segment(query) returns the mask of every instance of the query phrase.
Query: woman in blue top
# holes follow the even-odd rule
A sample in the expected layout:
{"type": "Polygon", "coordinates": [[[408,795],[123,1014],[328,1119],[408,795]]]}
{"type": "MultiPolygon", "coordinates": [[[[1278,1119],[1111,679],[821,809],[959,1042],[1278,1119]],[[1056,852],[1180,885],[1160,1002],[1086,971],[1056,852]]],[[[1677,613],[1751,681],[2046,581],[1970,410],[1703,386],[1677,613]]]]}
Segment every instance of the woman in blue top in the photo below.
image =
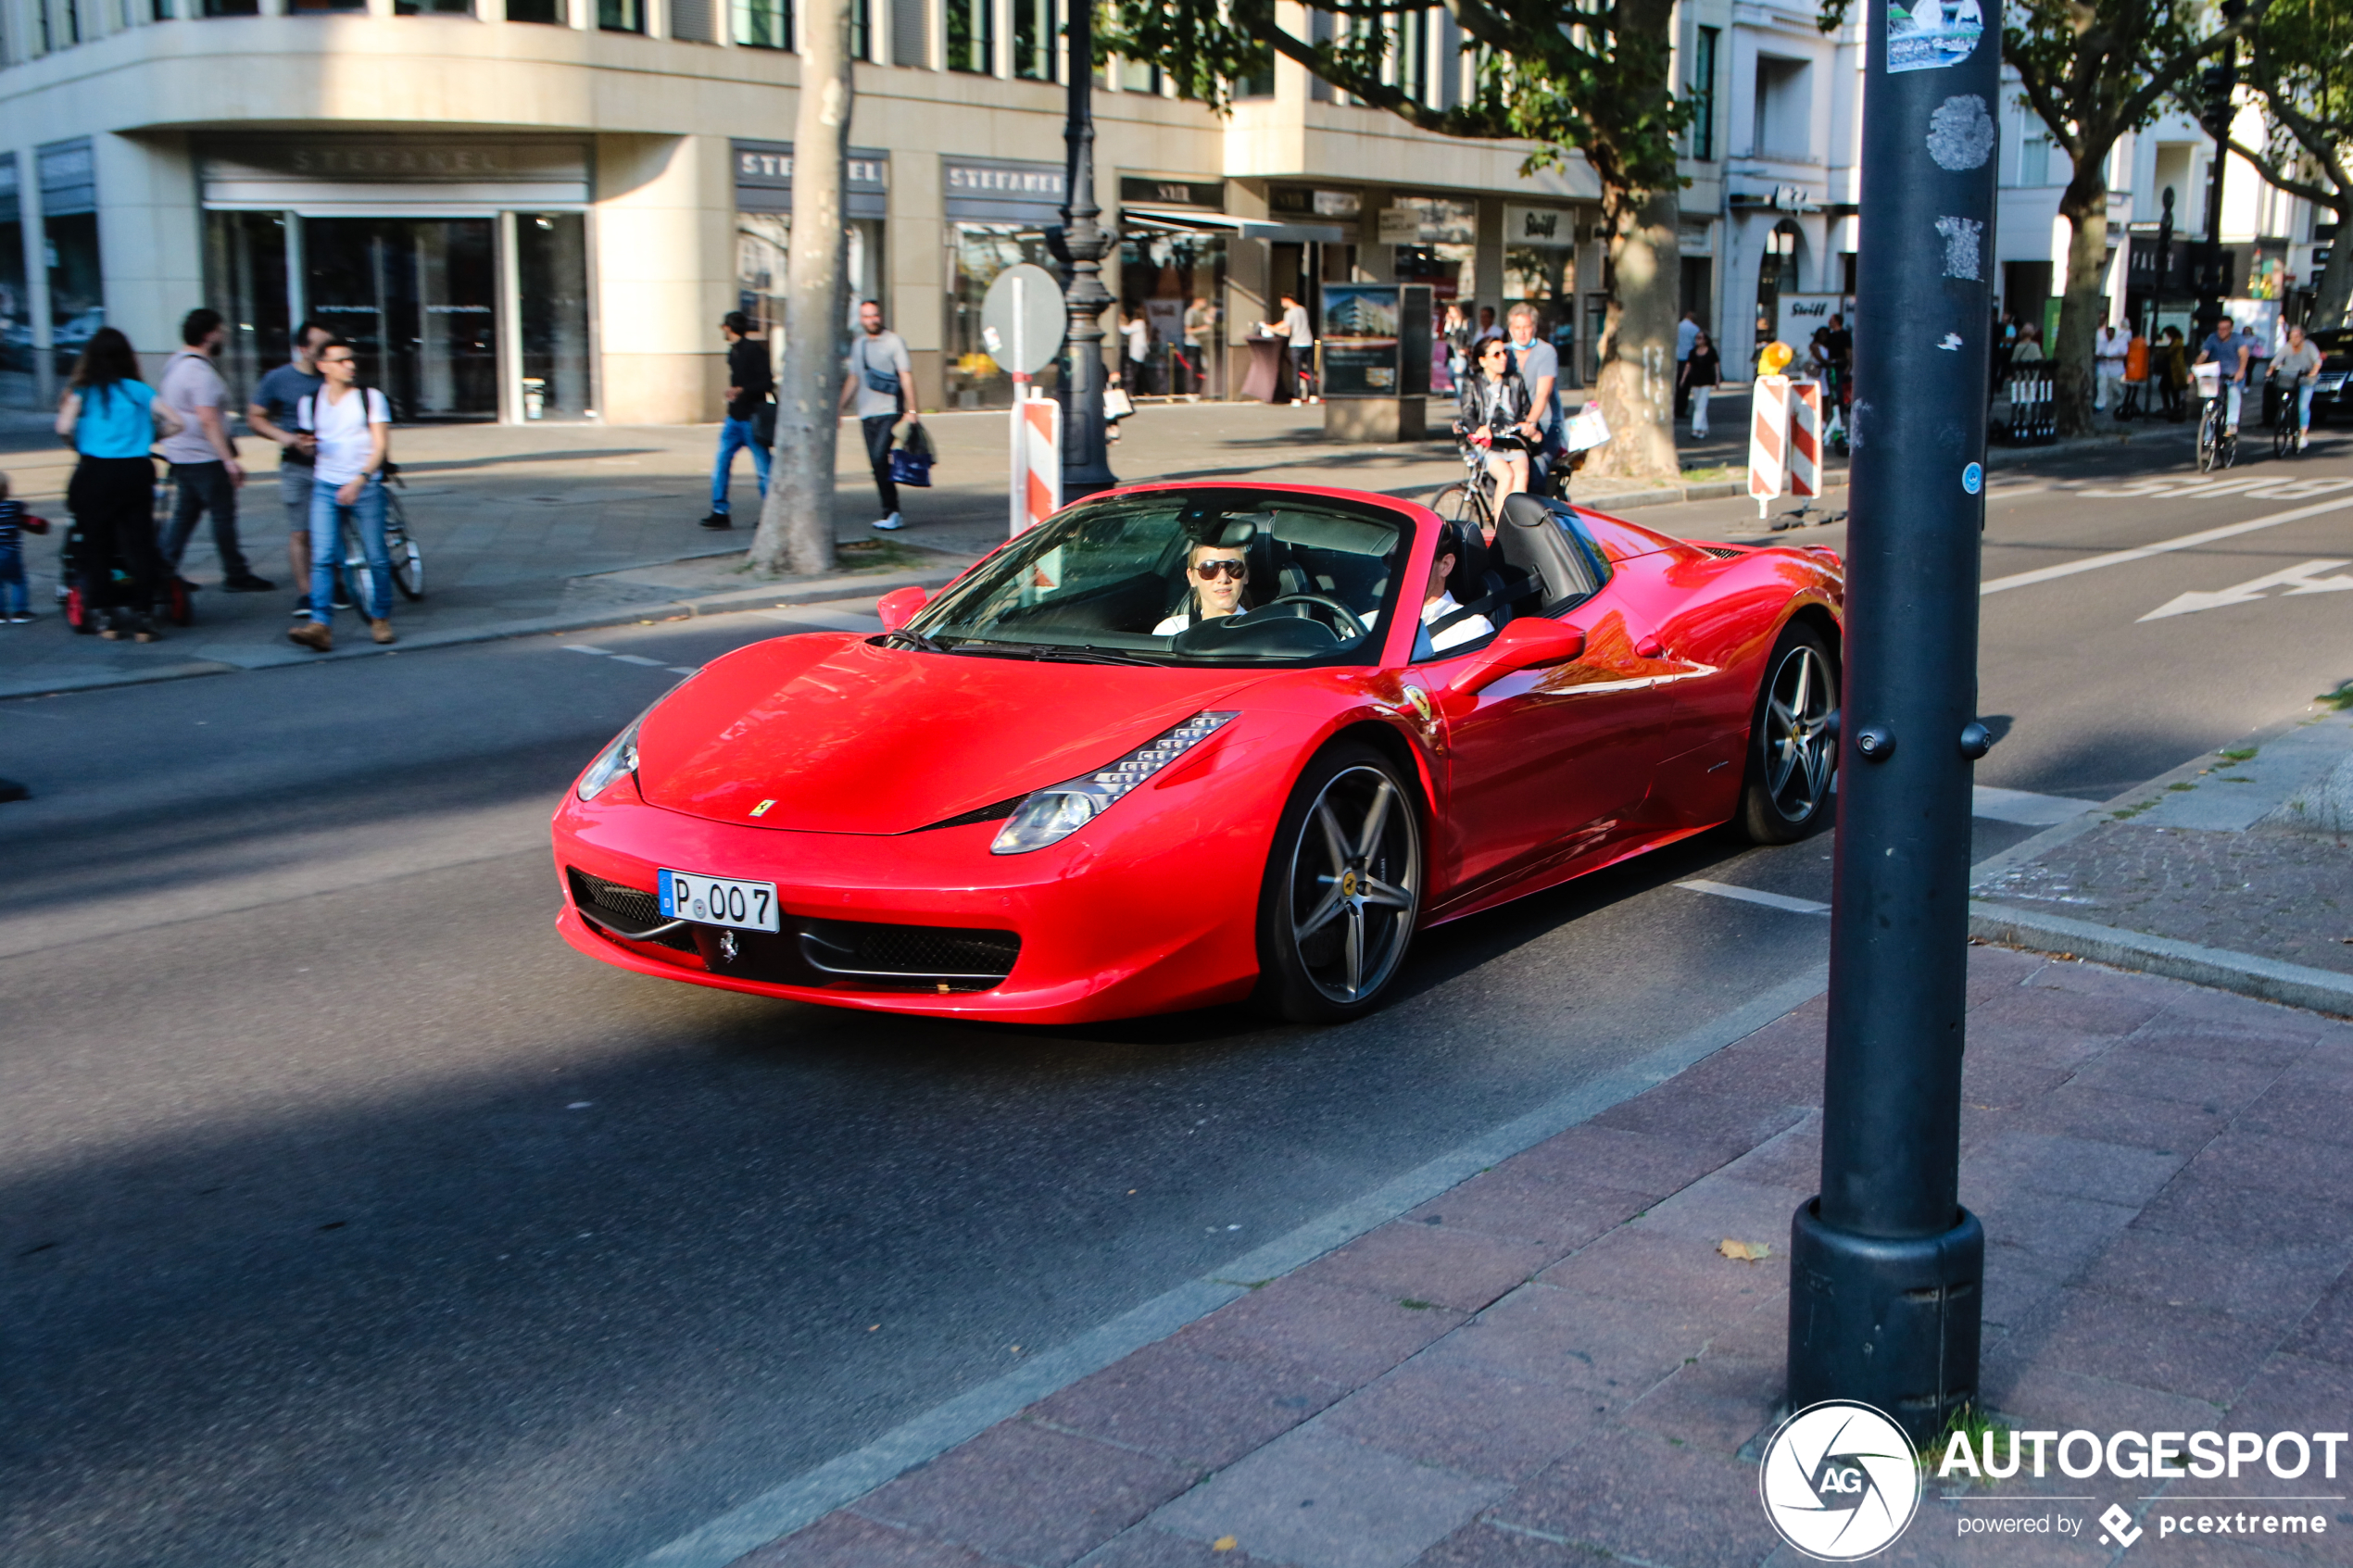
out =
{"type": "Polygon", "coordinates": [[[158,636],[151,616],[159,581],[153,523],[155,470],[150,449],[158,437],[177,434],[183,421],[142,382],[135,353],[122,332],[107,326],[92,333],[60,408],[55,428],[81,455],[67,491],[67,503],[83,536],[81,575],[87,607],[103,637],[112,640],[127,634],[145,644],[158,636]]]}

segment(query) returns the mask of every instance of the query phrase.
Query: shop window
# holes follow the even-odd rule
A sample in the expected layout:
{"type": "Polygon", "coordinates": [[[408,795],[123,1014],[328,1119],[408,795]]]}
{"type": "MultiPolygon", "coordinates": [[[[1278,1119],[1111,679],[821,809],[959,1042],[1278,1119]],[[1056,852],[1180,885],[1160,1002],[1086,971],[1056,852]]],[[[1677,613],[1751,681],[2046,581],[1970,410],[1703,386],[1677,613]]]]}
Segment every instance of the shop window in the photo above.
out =
{"type": "Polygon", "coordinates": [[[566,0],[508,0],[505,14],[508,21],[538,23],[561,26],[569,24],[566,0]]]}
{"type": "Polygon", "coordinates": [[[1221,308],[1227,276],[1227,237],[1189,232],[1140,232],[1122,242],[1117,282],[1122,319],[1143,318],[1150,331],[1150,345],[1139,385],[1130,383],[1129,392],[1155,395],[1219,395],[1226,381],[1221,308]]]}
{"type": "Polygon", "coordinates": [[[889,16],[891,63],[898,66],[928,69],[930,57],[927,0],[889,0],[889,16]]]}
{"type": "Polygon", "coordinates": [[[745,46],[786,50],[791,49],[793,22],[790,0],[733,0],[734,37],[736,44],[745,46]]]}
{"type": "Polygon", "coordinates": [[[497,419],[498,410],[495,224],[491,219],[334,218],[304,220],[303,240],[308,313],[352,342],[363,381],[384,391],[396,421],[497,419]]]}
{"type": "Polygon", "coordinates": [[[1013,69],[1017,79],[1051,82],[1058,79],[1057,43],[1059,14],[1057,0],[1013,0],[1013,69]]]}
{"type": "Polygon", "coordinates": [[[287,282],[287,215],[270,211],[208,211],[205,215],[205,297],[225,311],[229,332],[220,368],[233,388],[247,393],[258,384],[260,376],[289,358],[290,331],[287,282]]]}
{"type": "Polygon", "coordinates": [[[1690,129],[1691,157],[1699,162],[1715,160],[1717,83],[1721,30],[1704,26],[1696,28],[1688,93],[1692,114],[1690,129]]]}
{"type": "Polygon", "coordinates": [[[950,70],[979,74],[995,74],[994,0],[945,0],[948,50],[947,62],[950,70]]]}
{"type": "Polygon", "coordinates": [[[585,418],[593,412],[585,215],[569,213],[515,215],[521,361],[521,411],[524,420],[585,418]]]}
{"type": "MultiPolygon", "coordinates": [[[[981,309],[989,284],[1006,269],[1024,260],[1052,270],[1056,265],[1047,249],[1043,231],[1025,224],[961,222],[954,224],[954,277],[949,301],[949,360],[944,373],[943,403],[950,408],[1011,407],[1011,379],[989,357],[981,339],[981,309]]],[[[1033,384],[1050,393],[1059,383],[1057,369],[1051,366],[1034,379],[1033,384]]]]}
{"type": "Polygon", "coordinates": [[[642,33],[645,30],[645,12],[643,0],[598,0],[597,7],[598,24],[600,31],[633,33],[642,33]]]}
{"type": "Polygon", "coordinates": [[[0,403],[17,407],[31,407],[36,399],[31,338],[31,325],[18,160],[14,154],[0,154],[0,403]]]}

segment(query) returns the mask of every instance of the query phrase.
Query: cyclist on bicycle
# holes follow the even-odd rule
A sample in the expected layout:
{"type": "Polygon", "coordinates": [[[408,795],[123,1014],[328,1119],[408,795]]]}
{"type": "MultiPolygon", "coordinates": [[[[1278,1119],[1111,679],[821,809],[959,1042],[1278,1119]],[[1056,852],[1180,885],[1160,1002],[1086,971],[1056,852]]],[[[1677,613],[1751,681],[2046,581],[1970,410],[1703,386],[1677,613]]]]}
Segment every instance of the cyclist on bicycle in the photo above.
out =
{"type": "Polygon", "coordinates": [[[2220,366],[2224,406],[2223,438],[2230,441],[2237,438],[2242,401],[2253,344],[2251,336],[2235,332],[2233,320],[2225,314],[2200,347],[2196,364],[2214,363],[2220,366]]]}
{"type": "Polygon", "coordinates": [[[2272,360],[2271,377],[2282,395],[2281,418],[2284,422],[2291,401],[2296,410],[2296,449],[2300,452],[2308,446],[2313,400],[2322,357],[2317,345],[2310,343],[2302,325],[2287,328],[2285,349],[2272,360]]]}
{"type": "MultiPolygon", "coordinates": [[[[1499,516],[1504,496],[1529,489],[1530,452],[1541,441],[1541,428],[1535,417],[1530,391],[1514,365],[1510,345],[1505,339],[1491,338],[1478,345],[1476,363],[1458,392],[1459,416],[1453,427],[1458,439],[1482,451],[1495,491],[1489,517],[1499,516]]],[[[1489,543],[1493,538],[1491,526],[1486,531],[1489,543]]]]}

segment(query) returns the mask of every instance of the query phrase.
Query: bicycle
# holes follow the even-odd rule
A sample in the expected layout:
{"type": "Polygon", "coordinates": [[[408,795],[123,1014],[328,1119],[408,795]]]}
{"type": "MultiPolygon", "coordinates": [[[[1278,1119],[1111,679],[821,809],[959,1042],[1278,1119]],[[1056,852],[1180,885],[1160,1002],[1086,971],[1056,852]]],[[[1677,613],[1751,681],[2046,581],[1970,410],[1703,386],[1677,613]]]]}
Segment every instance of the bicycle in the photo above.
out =
{"type": "Polygon", "coordinates": [[[1491,532],[1499,523],[1499,507],[1494,495],[1495,478],[1487,466],[1485,450],[1458,436],[1456,448],[1467,472],[1465,480],[1447,484],[1433,500],[1430,508],[1449,523],[1480,528],[1482,536],[1491,532]]]}
{"type": "Polygon", "coordinates": [[[2224,404],[2219,367],[2210,364],[2193,367],[2197,393],[2202,402],[2197,432],[2197,465],[2199,472],[2211,472],[2234,466],[2238,438],[2224,422],[2224,404]]]}
{"type": "Polygon", "coordinates": [[[2285,387],[2278,401],[2272,429],[2273,458],[2279,459],[2302,456],[2308,447],[2302,439],[2304,413],[2301,384],[2285,387]]]}
{"type": "MultiPolygon", "coordinates": [[[[405,509],[396,491],[407,483],[396,466],[387,463],[383,470],[385,492],[385,537],[393,584],[402,597],[410,602],[421,601],[425,594],[422,556],[409,529],[405,509]]],[[[342,526],[345,554],[342,574],[346,596],[356,607],[371,604],[369,563],[355,523],[347,518],[342,526]]]]}

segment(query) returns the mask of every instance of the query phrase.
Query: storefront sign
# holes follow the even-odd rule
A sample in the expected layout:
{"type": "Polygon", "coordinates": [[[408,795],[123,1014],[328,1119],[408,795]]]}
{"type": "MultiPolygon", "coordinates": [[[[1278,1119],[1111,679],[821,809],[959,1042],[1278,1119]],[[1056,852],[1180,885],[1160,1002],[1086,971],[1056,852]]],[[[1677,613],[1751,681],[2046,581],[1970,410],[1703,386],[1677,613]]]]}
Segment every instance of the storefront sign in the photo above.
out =
{"type": "MultiPolygon", "coordinates": [[[[744,140],[731,141],[736,208],[740,212],[789,213],[793,175],[793,149],[790,144],[744,140]]],[[[887,217],[888,152],[882,150],[851,148],[846,166],[845,215],[852,219],[879,219],[887,217]]]]}
{"type": "Polygon", "coordinates": [[[1274,215],[1284,217],[1313,217],[1327,219],[1353,219],[1360,216],[1362,200],[1360,193],[1277,186],[1269,191],[1269,208],[1274,215]]]}
{"type": "Polygon", "coordinates": [[[1504,242],[1507,245],[1554,248],[1573,247],[1575,236],[1574,213],[1565,209],[1505,204],[1504,209],[1504,242]]]}
{"type": "Polygon", "coordinates": [[[1215,211],[1224,211],[1224,187],[1222,182],[1193,182],[1148,176],[1122,176],[1119,184],[1121,204],[1187,207],[1215,211]]]}
{"type": "Polygon", "coordinates": [[[946,217],[1047,223],[1058,222],[1064,199],[1064,169],[1061,164],[950,158],[941,159],[946,217]]]}
{"type": "Polygon", "coordinates": [[[1377,219],[1377,243],[1387,245],[1414,245],[1419,243],[1421,232],[1421,215],[1416,208],[1391,207],[1381,209],[1377,219]]]}
{"type": "Polygon", "coordinates": [[[308,209],[357,206],[378,211],[405,205],[484,203],[514,206],[582,206],[591,200],[588,144],[584,140],[548,137],[465,137],[321,133],[294,138],[224,138],[202,143],[197,164],[207,207],[284,207],[308,209]],[[410,187],[409,193],[394,196],[386,187],[410,187]]]}

